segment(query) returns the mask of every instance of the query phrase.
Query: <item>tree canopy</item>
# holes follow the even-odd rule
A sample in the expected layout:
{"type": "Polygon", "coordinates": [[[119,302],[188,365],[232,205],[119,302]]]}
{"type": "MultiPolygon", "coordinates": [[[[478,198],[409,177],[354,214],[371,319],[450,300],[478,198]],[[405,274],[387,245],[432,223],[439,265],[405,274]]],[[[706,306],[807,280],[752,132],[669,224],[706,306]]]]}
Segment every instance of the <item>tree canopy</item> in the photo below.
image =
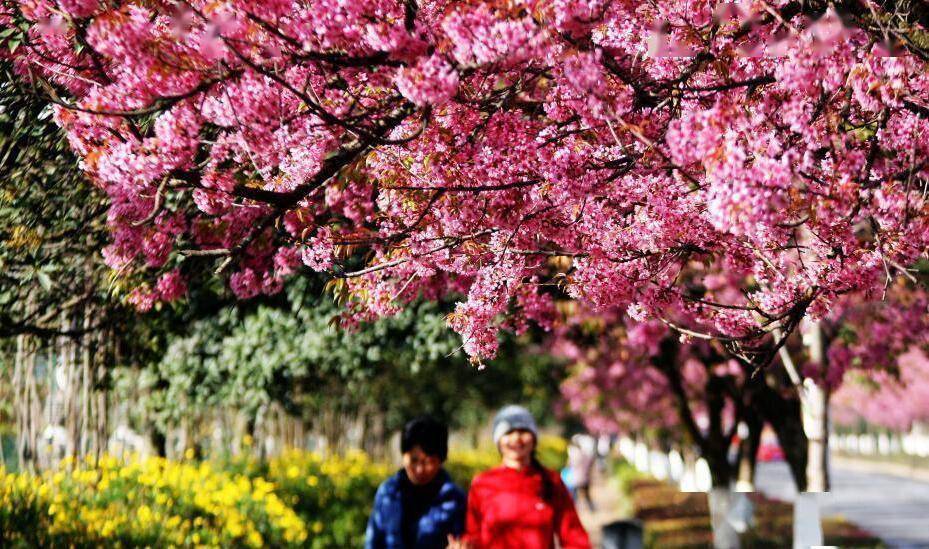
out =
{"type": "Polygon", "coordinates": [[[657,318],[686,330],[722,340],[746,360],[765,363],[780,344],[758,346],[770,334],[788,335],[806,314],[821,318],[843,294],[879,292],[924,254],[929,236],[925,198],[929,85],[924,12],[893,2],[601,2],[596,0],[485,2],[369,0],[364,2],[238,1],[118,2],[4,2],[4,37],[20,75],[56,103],[56,116],[88,174],[112,200],[107,220],[114,242],[105,250],[108,264],[123,273],[145,273],[151,282],[138,285],[135,300],[142,308],[183,295],[186,277],[205,259],[229,275],[229,284],[240,297],[277,292],[299,263],[341,277],[357,318],[394,312],[414,297],[462,290],[467,296],[450,319],[472,357],[493,356],[502,312],[546,325],[552,312],[546,286],[557,282],[569,295],[596,306],[627,306],[635,319],[657,318]],[[552,268],[551,255],[570,259],[564,269],[552,268]],[[720,276],[734,292],[718,293],[720,276]]]}

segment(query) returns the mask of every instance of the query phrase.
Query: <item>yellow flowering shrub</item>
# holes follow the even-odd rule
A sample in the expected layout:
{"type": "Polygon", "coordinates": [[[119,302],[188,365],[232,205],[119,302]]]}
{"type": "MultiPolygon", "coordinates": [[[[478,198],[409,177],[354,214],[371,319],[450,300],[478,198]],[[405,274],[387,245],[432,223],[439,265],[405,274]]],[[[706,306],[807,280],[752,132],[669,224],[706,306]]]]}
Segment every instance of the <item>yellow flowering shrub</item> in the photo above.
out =
{"type": "Polygon", "coordinates": [[[563,437],[548,435],[542,435],[539,439],[536,452],[539,460],[543,465],[551,469],[558,471],[564,467],[567,461],[567,452],[568,442],[563,437]]]}
{"type": "MultiPolygon", "coordinates": [[[[0,547],[75,546],[225,547],[309,547],[315,549],[363,546],[366,524],[378,485],[396,470],[396,466],[372,461],[364,452],[350,452],[342,456],[290,449],[279,456],[263,462],[248,456],[224,463],[194,461],[189,454],[184,461],[174,462],[161,458],[121,461],[109,456],[98,460],[64,460],[59,470],[36,475],[8,473],[0,468],[0,547]]],[[[499,465],[500,457],[494,448],[477,449],[453,449],[445,466],[454,480],[466,489],[477,472],[499,465]]],[[[564,440],[543,436],[539,440],[538,457],[547,467],[560,468],[565,448],[564,440]]]]}
{"type": "MultiPolygon", "coordinates": [[[[292,449],[266,462],[245,460],[229,465],[229,469],[236,469],[253,476],[266,478],[277,486],[279,495],[305,520],[310,533],[307,545],[315,549],[335,547],[363,547],[365,529],[377,487],[399,467],[375,462],[362,452],[348,452],[345,456],[325,455],[314,452],[292,449]]],[[[471,449],[453,448],[444,466],[455,482],[467,490],[473,477],[479,472],[500,465],[500,456],[495,448],[471,449]]],[[[541,462],[548,467],[560,469],[564,463],[567,445],[563,438],[541,435],[539,442],[538,454],[541,462]]]]}
{"type": "Polygon", "coordinates": [[[473,477],[482,471],[498,466],[501,460],[499,453],[494,449],[490,448],[480,449],[456,449],[451,450],[445,467],[451,476],[463,489],[467,490],[473,477]]]}
{"type": "Polygon", "coordinates": [[[38,547],[46,539],[35,525],[40,525],[47,516],[49,501],[49,491],[39,478],[22,475],[8,474],[0,468],[0,546],[21,547],[38,547]]]}
{"type": "Polygon", "coordinates": [[[62,470],[40,475],[0,473],[0,545],[93,545],[226,547],[301,546],[308,537],[307,527],[297,514],[277,496],[274,485],[266,481],[216,470],[208,463],[174,462],[159,458],[123,462],[105,456],[98,463],[91,459],[76,463],[62,463],[62,470]]]}
{"type": "Polygon", "coordinates": [[[251,462],[248,467],[252,474],[266,478],[278,487],[278,493],[306,522],[309,532],[307,546],[316,549],[332,547],[359,547],[364,545],[365,528],[378,485],[392,473],[392,468],[385,464],[373,462],[366,454],[359,452],[350,452],[343,456],[325,456],[319,453],[299,450],[287,450],[282,455],[263,462],[251,462]]]}

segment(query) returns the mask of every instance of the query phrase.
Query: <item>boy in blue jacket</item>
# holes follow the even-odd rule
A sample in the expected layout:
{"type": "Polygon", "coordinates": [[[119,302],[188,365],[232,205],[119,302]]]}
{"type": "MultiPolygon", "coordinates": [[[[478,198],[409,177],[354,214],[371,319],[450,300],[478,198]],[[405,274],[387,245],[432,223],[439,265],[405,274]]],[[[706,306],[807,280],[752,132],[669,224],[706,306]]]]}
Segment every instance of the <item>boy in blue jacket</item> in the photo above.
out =
{"type": "Polygon", "coordinates": [[[445,425],[430,417],[424,416],[408,422],[404,427],[401,438],[402,468],[378,487],[366,532],[366,549],[432,549],[445,548],[450,538],[457,538],[464,530],[466,499],[464,492],[455,484],[442,466],[447,456],[448,431],[445,425]]]}

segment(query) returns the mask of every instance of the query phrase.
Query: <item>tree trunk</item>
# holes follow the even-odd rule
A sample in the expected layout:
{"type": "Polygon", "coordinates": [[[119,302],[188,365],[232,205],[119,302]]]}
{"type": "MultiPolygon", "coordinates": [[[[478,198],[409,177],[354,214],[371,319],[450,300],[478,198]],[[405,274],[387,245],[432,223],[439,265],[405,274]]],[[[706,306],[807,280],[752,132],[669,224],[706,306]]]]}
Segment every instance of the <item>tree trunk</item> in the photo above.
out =
{"type": "Polygon", "coordinates": [[[370,425],[366,430],[366,438],[370,438],[370,445],[373,451],[372,456],[378,460],[384,460],[387,456],[387,440],[385,411],[379,407],[376,407],[368,418],[370,425]]]}
{"type": "Polygon", "coordinates": [[[686,433],[700,450],[700,454],[709,466],[712,483],[708,496],[711,514],[711,522],[715,549],[736,549],[740,547],[739,536],[728,519],[732,501],[732,494],[730,487],[732,476],[732,468],[728,459],[728,449],[731,438],[723,431],[722,414],[725,406],[726,380],[716,375],[710,375],[705,386],[705,402],[709,418],[709,427],[706,434],[702,433],[696,423],[681,376],[678,361],[679,342],[672,338],[666,338],[661,342],[660,353],[652,358],[652,364],[665,376],[674,395],[677,412],[686,433]]]}
{"type": "MultiPolygon", "coordinates": [[[[823,545],[823,534],[817,494],[829,491],[828,458],[828,390],[811,378],[807,378],[795,384],[800,397],[802,419],[804,431],[808,441],[806,474],[807,482],[805,493],[799,493],[794,506],[794,548],[823,545]]],[[[828,367],[822,328],[820,322],[809,322],[804,331],[803,340],[808,352],[810,363],[819,365],[824,375],[828,367]]],[[[793,377],[798,380],[798,373],[793,368],[793,377]]]]}
{"type": "Polygon", "coordinates": [[[823,545],[823,532],[821,523],[819,499],[819,493],[804,492],[798,493],[794,505],[793,542],[793,549],[805,549],[823,545]]]}
{"type": "Polygon", "coordinates": [[[738,549],[740,545],[739,533],[734,527],[730,518],[735,499],[731,484],[733,471],[728,457],[729,438],[723,433],[722,417],[725,401],[722,379],[711,375],[706,386],[707,407],[709,414],[709,427],[702,453],[710,468],[712,479],[712,487],[708,494],[714,549],[738,549]]]}
{"type": "Polygon", "coordinates": [[[807,480],[807,491],[814,493],[828,492],[830,484],[828,462],[828,391],[824,388],[810,379],[806,379],[803,386],[804,394],[801,400],[804,428],[808,441],[807,480]]]}
{"type": "Polygon", "coordinates": [[[39,442],[39,434],[42,424],[42,413],[35,376],[37,348],[33,339],[26,335],[21,335],[17,337],[16,353],[14,359],[14,398],[17,430],[16,450],[17,454],[17,463],[19,470],[33,472],[35,468],[39,442]]]}
{"type": "Polygon", "coordinates": [[[786,398],[782,389],[778,387],[778,383],[772,374],[750,376],[745,389],[751,393],[750,398],[751,405],[763,421],[770,424],[776,435],[780,447],[783,451],[798,492],[804,491],[807,485],[806,472],[808,455],[807,448],[807,438],[803,428],[800,403],[799,398],[786,398]]]}
{"type": "Polygon", "coordinates": [[[739,535],[729,519],[734,501],[735,494],[727,486],[721,487],[714,486],[708,494],[708,498],[713,538],[713,545],[715,549],[738,549],[740,545],[739,535]]]}
{"type": "Polygon", "coordinates": [[[92,367],[93,349],[93,335],[86,333],[92,323],[90,306],[84,309],[83,327],[84,333],[81,339],[81,379],[80,384],[81,388],[79,405],[76,409],[78,416],[76,420],[76,443],[77,453],[83,455],[91,454],[92,450],[90,442],[90,425],[92,417],[92,409],[91,402],[93,394],[92,367]]]}
{"type": "Polygon", "coordinates": [[[27,460],[24,464],[24,470],[35,472],[40,432],[43,427],[43,421],[42,408],[39,396],[38,385],[35,374],[37,349],[33,345],[31,348],[27,347],[28,351],[26,358],[26,394],[27,420],[24,438],[28,449],[27,460]]]}
{"type": "Polygon", "coordinates": [[[167,438],[161,430],[153,426],[150,432],[151,443],[156,455],[159,457],[167,457],[167,438]]]}
{"type": "MultiPolygon", "coordinates": [[[[799,388],[804,430],[808,438],[807,491],[816,493],[829,491],[828,460],[828,390],[813,379],[807,377],[799,388]]],[[[807,324],[803,339],[807,347],[811,363],[819,365],[824,374],[828,367],[822,325],[818,322],[807,324]]]]}
{"type": "Polygon", "coordinates": [[[735,491],[743,493],[754,492],[754,484],[757,456],[763,424],[761,418],[751,410],[747,410],[746,416],[743,420],[747,431],[740,441],[735,491]]]}
{"type": "Polygon", "coordinates": [[[110,409],[108,399],[109,389],[107,377],[107,369],[106,362],[107,354],[104,353],[101,362],[97,364],[95,374],[95,385],[100,389],[96,392],[95,401],[96,401],[94,414],[95,420],[95,437],[98,455],[106,451],[109,426],[109,415],[110,409]]]}
{"type": "Polygon", "coordinates": [[[16,340],[16,350],[14,356],[13,390],[14,398],[14,408],[16,419],[17,432],[16,447],[18,469],[24,470],[27,462],[31,457],[32,453],[28,443],[28,427],[31,405],[29,397],[26,369],[26,363],[27,343],[25,335],[19,335],[16,340]]]}

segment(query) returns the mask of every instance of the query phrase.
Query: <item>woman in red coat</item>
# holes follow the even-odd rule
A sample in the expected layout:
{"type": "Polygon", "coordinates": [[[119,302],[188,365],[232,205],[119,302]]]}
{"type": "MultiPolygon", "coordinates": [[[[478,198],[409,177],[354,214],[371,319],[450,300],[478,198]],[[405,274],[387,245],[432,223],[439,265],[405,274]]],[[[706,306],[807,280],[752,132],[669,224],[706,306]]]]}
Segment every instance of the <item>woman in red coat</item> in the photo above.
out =
{"type": "Polygon", "coordinates": [[[465,534],[461,542],[450,541],[450,546],[473,549],[519,548],[526,549],[554,549],[556,535],[562,549],[590,549],[590,542],[576,512],[573,501],[559,474],[543,467],[536,458],[537,427],[530,413],[524,408],[517,406],[507,406],[498,413],[494,421],[493,436],[501,455],[501,465],[477,475],[472,482],[468,497],[465,534]]]}

